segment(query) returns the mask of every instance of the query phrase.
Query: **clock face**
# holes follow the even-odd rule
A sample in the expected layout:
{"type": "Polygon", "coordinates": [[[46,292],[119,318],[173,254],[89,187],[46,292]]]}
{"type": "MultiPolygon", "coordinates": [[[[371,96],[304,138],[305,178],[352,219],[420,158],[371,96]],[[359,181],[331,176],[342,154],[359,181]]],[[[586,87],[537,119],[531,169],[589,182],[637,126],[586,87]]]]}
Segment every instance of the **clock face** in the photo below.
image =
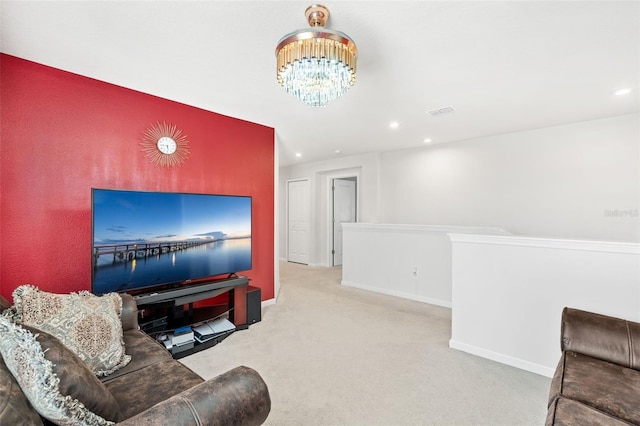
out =
{"type": "Polygon", "coordinates": [[[177,147],[175,140],[167,136],[162,136],[164,137],[159,138],[157,142],[157,146],[158,150],[164,154],[168,155],[172,154],[176,151],[177,147]]]}

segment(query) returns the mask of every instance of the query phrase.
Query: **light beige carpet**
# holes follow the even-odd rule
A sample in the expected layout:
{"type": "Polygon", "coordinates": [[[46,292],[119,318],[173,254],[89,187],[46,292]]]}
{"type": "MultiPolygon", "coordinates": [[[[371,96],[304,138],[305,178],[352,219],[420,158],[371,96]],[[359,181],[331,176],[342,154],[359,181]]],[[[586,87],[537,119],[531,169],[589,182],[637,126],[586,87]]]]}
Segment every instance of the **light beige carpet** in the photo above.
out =
{"type": "Polygon", "coordinates": [[[253,325],[247,330],[236,332],[217,346],[182,359],[183,363],[207,379],[239,365],[251,366],[260,373],[268,385],[272,401],[272,410],[265,424],[272,425],[544,425],[550,379],[448,348],[451,319],[450,309],[340,286],[341,269],[312,267],[284,262],[280,264],[281,291],[277,303],[263,309],[261,322],[253,325]]]}

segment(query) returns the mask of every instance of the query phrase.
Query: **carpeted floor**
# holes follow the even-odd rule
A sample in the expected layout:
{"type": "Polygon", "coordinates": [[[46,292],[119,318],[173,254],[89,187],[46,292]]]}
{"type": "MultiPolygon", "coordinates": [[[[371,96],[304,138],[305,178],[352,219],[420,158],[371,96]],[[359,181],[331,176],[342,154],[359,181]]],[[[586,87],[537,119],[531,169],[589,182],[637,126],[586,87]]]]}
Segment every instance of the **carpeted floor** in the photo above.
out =
{"type": "Polygon", "coordinates": [[[312,267],[284,262],[280,265],[281,290],[277,303],[263,309],[261,322],[253,325],[247,330],[236,332],[217,346],[182,359],[183,363],[205,378],[211,378],[238,365],[250,366],[260,373],[268,385],[272,401],[272,410],[265,424],[274,425],[543,425],[550,379],[448,348],[451,318],[449,309],[341,286],[341,269],[312,267]]]}

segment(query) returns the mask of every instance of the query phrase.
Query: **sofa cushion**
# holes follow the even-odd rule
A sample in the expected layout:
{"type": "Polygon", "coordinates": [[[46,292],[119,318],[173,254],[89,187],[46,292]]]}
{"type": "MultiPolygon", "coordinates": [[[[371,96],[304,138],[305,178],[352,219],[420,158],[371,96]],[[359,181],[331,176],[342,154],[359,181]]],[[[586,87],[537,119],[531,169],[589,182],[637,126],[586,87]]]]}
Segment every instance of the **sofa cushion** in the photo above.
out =
{"type": "Polygon", "coordinates": [[[49,333],[59,339],[88,365],[97,376],[107,375],[124,366],[131,360],[125,353],[120,316],[123,302],[117,293],[111,293],[101,296],[96,296],[86,291],[68,294],[55,294],[42,291],[32,285],[23,285],[14,290],[13,295],[16,313],[15,321],[49,333]]]}
{"type": "Polygon", "coordinates": [[[0,353],[7,367],[18,383],[22,391],[34,408],[44,417],[57,424],[109,425],[113,423],[90,411],[77,399],[69,395],[63,395],[60,391],[60,379],[54,372],[54,367],[52,361],[46,359],[41,345],[29,331],[3,317],[0,317],[0,353]]]}
{"type": "Polygon", "coordinates": [[[552,402],[546,418],[545,426],[596,426],[600,425],[617,426],[627,426],[631,424],[618,419],[599,411],[585,404],[565,398],[557,398],[552,402]]]}
{"type": "Polygon", "coordinates": [[[173,359],[171,355],[164,346],[159,343],[145,333],[139,330],[126,330],[124,334],[125,347],[127,348],[127,352],[131,357],[131,361],[124,367],[107,376],[101,377],[100,380],[105,383],[116,378],[147,367],[156,363],[173,359]]]}
{"type": "Polygon", "coordinates": [[[565,397],[585,404],[599,411],[628,422],[635,424],[640,424],[640,371],[629,368],[571,351],[564,351],[552,382],[550,393],[550,401],[554,401],[559,397],[565,397]]]}
{"type": "Polygon", "coordinates": [[[46,359],[52,362],[53,373],[60,379],[58,387],[61,394],[70,396],[82,402],[87,409],[108,420],[116,422],[123,419],[118,403],[108,390],[83,361],[63,344],[60,340],[49,334],[27,326],[22,327],[31,332],[41,346],[46,359]]]}

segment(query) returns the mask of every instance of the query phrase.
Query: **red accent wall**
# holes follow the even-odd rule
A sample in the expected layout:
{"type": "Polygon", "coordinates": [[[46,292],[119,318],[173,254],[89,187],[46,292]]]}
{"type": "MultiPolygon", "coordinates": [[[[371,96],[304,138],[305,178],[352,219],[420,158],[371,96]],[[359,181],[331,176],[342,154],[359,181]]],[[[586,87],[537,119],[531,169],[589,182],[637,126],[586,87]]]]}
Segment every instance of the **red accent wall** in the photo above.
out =
{"type": "Polygon", "coordinates": [[[245,274],[251,279],[251,285],[261,288],[263,301],[274,297],[274,129],[229,117],[49,67],[0,53],[0,155],[0,294],[11,301],[11,292],[20,284],[31,283],[47,291],[61,293],[90,289],[91,273],[91,187],[122,189],[242,195],[253,196],[253,269],[245,274]],[[190,154],[185,163],[175,168],[162,168],[151,163],[144,155],[139,144],[147,127],[162,121],[173,123],[188,136],[190,154]]]}

